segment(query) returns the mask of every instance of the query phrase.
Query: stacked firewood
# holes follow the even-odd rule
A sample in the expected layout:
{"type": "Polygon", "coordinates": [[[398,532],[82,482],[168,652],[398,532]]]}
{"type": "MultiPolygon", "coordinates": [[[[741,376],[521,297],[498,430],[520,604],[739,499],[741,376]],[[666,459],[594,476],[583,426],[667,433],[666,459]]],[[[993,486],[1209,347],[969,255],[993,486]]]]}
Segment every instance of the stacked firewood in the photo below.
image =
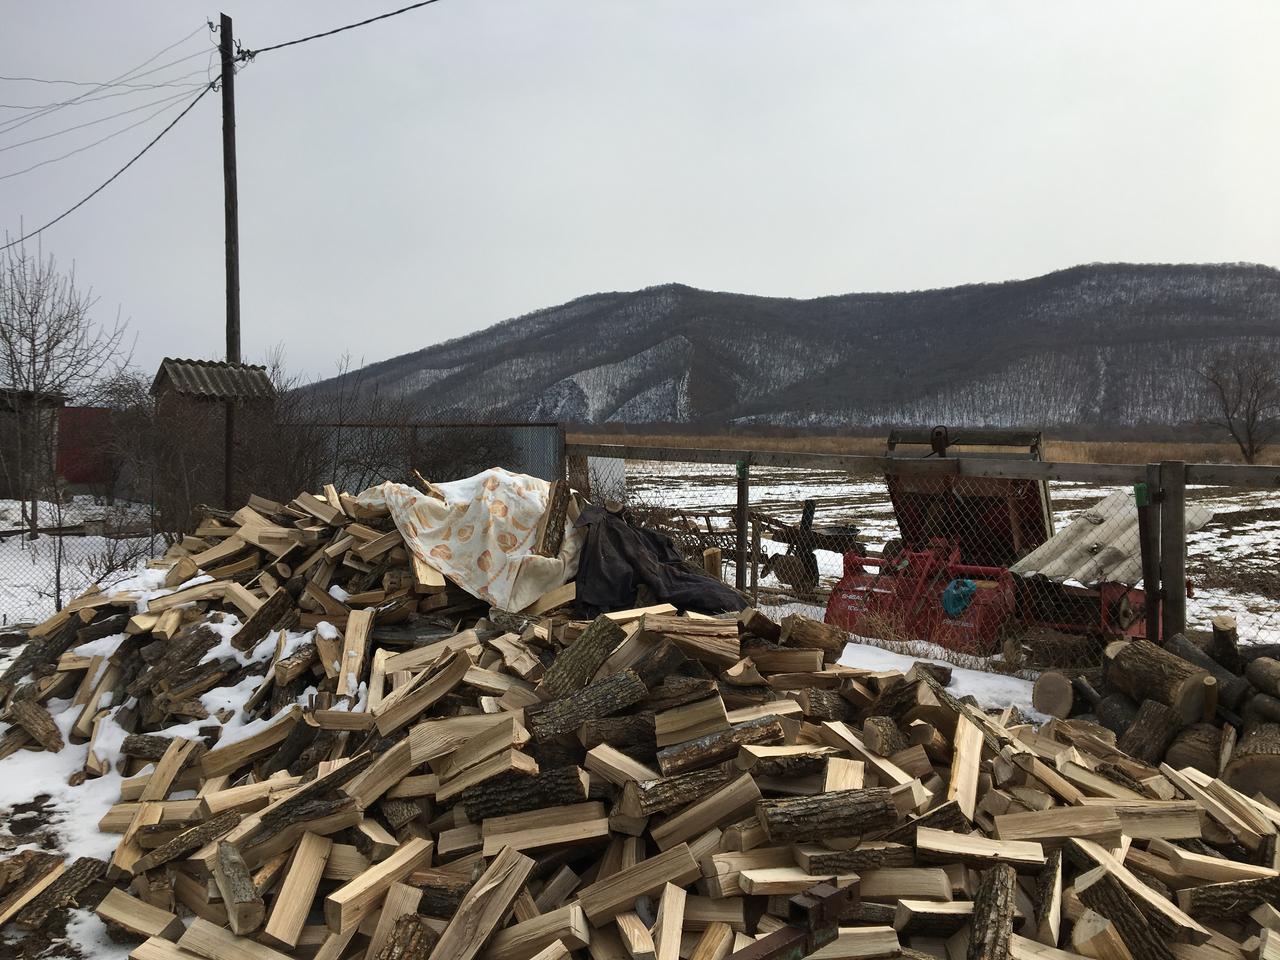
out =
{"type": "Polygon", "coordinates": [[[1039,676],[1033,694],[1035,708],[1056,718],[1081,717],[1095,721],[1117,735],[1119,748],[1135,759],[1154,765],[1164,761],[1174,768],[1191,767],[1250,795],[1260,791],[1273,802],[1280,802],[1280,647],[1272,644],[1240,644],[1234,618],[1221,615],[1212,621],[1212,630],[1194,636],[1174,635],[1158,646],[1146,640],[1116,641],[1107,647],[1100,681],[1052,670],[1039,676]]]}
{"type": "Polygon", "coordinates": [[[0,754],[89,745],[81,778],[120,775],[119,799],[98,825],[120,839],[110,861],[29,851],[0,862],[0,928],[38,931],[69,904],[91,907],[138,960],[347,960],[718,960],[722,958],[934,956],[948,960],[1269,960],[1280,945],[1279,809],[1268,797],[1196,768],[1132,756],[1107,725],[1075,717],[1035,726],[1011,708],[992,711],[950,692],[950,668],[918,662],[904,672],[839,665],[845,635],[799,615],[778,623],[755,609],[716,619],[658,605],[574,621],[571,584],[518,614],[477,608],[414,561],[388,521],[333,491],[279,505],[260,500],[233,515],[214,515],[156,565],[172,591],[152,598],[93,592],[34,630],[26,651],[3,677],[5,731],[0,754]]]}

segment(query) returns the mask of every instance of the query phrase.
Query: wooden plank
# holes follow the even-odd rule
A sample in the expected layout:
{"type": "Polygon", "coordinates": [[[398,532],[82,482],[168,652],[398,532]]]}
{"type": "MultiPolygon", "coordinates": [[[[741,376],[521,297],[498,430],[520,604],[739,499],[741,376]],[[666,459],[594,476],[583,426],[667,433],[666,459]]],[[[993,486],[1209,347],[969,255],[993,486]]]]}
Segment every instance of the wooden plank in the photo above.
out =
{"type": "Polygon", "coordinates": [[[276,945],[292,948],[297,945],[299,935],[305,923],[321,879],[332,845],[330,838],[306,832],[297,847],[275,900],[262,933],[263,938],[276,945]]]}

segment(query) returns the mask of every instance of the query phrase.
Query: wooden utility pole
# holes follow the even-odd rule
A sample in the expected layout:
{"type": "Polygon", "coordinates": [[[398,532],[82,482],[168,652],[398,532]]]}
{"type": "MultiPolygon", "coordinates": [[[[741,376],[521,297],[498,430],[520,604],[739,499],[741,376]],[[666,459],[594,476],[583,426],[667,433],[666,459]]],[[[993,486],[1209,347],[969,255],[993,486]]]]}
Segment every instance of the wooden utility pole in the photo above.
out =
{"type": "MultiPolygon", "coordinates": [[[[234,81],[235,68],[232,19],[223,13],[220,17],[219,46],[221,65],[221,80],[225,237],[226,304],[226,359],[228,363],[240,363],[240,335],[238,205],[236,161],[234,81]]],[[[224,470],[224,507],[232,509],[234,463],[235,397],[227,397],[225,401],[224,470]]]]}

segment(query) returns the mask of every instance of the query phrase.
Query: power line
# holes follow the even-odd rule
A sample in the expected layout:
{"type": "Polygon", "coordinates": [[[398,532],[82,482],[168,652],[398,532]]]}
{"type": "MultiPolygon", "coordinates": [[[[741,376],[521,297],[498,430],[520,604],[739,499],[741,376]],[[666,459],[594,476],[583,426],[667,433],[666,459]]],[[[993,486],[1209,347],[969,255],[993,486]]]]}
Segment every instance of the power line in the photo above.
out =
{"type": "Polygon", "coordinates": [[[118,76],[111,81],[99,82],[76,81],[63,79],[51,79],[31,77],[20,77],[0,76],[0,81],[31,82],[46,84],[61,84],[81,86],[104,87],[115,85],[127,85],[117,83],[153,61],[159,57],[190,39],[208,24],[199,27],[179,40],[162,49],[134,68],[118,76]]]}
{"type": "MultiPolygon", "coordinates": [[[[166,81],[144,84],[130,84],[116,85],[128,88],[77,101],[75,105],[81,105],[121,97],[134,95],[151,90],[169,87],[189,86],[193,88],[203,86],[205,82],[185,83],[179,82],[194,76],[206,74],[206,69],[198,69],[166,81]]],[[[53,101],[48,103],[21,105],[0,103],[0,109],[27,110],[35,111],[63,105],[72,105],[66,102],[53,101]]]]}
{"type": "Polygon", "coordinates": [[[213,89],[217,80],[207,86],[168,124],[140,151],[110,177],[81,200],[56,217],[37,229],[1,246],[0,251],[8,249],[36,236],[56,224],[82,206],[108,186],[128,169],[181,121],[208,92],[213,89]]]}
{"type": "Polygon", "coordinates": [[[0,154],[16,148],[50,139],[123,116],[134,113],[162,104],[169,104],[190,95],[189,90],[183,90],[178,93],[170,95],[112,114],[39,136],[20,141],[0,147],[0,154]]]}
{"type": "MultiPolygon", "coordinates": [[[[112,87],[125,85],[123,81],[140,79],[197,56],[203,55],[203,50],[199,53],[168,62],[143,73],[138,72],[169,51],[185,42],[201,31],[202,27],[198,27],[187,36],[159,51],[140,64],[104,83],[96,84],[89,90],[77,96],[35,111],[24,118],[20,117],[5,122],[4,128],[0,132],[11,130],[70,105],[80,102],[95,93],[112,87]]],[[[8,78],[0,77],[0,79],[23,79],[51,83],[62,82],[53,80],[44,81],[37,78],[8,78]]],[[[65,81],[71,83],[81,84],[75,81],[65,81]]]]}
{"type": "Polygon", "coordinates": [[[153,113],[97,140],[61,155],[38,162],[23,169],[6,174],[0,176],[0,181],[4,181],[50,164],[58,162],[83,152],[110,140],[146,123],[174,107],[175,103],[169,103],[153,113]]]}
{"type": "Polygon", "coordinates": [[[326,37],[363,26],[426,6],[438,1],[436,0],[421,0],[421,1],[383,14],[326,31],[254,50],[242,50],[236,59],[246,61],[251,60],[259,54],[272,51],[326,37]]]}

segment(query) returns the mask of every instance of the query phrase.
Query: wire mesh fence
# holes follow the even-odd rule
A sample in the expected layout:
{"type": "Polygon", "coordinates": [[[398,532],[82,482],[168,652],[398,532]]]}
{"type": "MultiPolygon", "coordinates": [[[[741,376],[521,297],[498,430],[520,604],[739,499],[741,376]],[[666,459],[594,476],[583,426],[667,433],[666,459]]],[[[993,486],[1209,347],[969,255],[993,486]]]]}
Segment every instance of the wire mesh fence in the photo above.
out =
{"type": "MultiPolygon", "coordinates": [[[[587,480],[594,499],[621,502],[638,521],[669,533],[689,560],[712,556],[727,582],[740,584],[758,607],[776,619],[797,613],[839,624],[857,639],[914,656],[927,655],[964,666],[1012,672],[1036,672],[1050,667],[1086,673],[1100,668],[1107,642],[1159,630],[1159,600],[1145,591],[1138,492],[1133,485],[1056,481],[1022,477],[941,476],[914,472],[909,462],[859,474],[802,467],[750,466],[745,531],[740,533],[739,479],[733,464],[678,460],[630,460],[593,456],[582,462],[570,447],[570,467],[587,480]]],[[[1192,486],[1186,491],[1186,629],[1207,631],[1214,616],[1235,617],[1242,640],[1280,641],[1280,496],[1269,490],[1192,486]]]]}

